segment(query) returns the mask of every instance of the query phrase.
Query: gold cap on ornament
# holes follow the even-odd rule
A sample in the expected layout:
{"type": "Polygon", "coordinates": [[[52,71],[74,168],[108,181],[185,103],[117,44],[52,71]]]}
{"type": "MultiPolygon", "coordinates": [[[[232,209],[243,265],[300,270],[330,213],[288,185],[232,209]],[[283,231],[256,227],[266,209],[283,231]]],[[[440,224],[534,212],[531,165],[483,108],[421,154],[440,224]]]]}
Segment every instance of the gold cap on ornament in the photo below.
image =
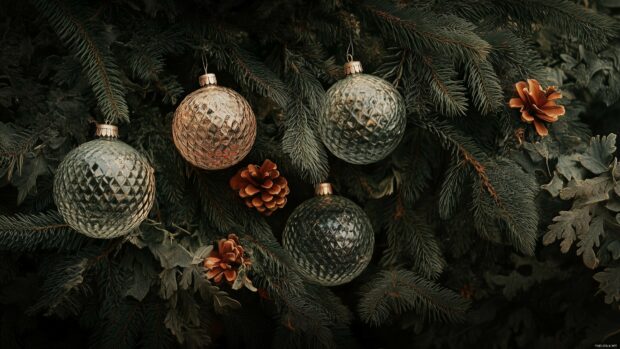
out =
{"type": "Polygon", "coordinates": [[[358,73],[362,73],[363,71],[362,65],[360,61],[349,61],[344,64],[344,71],[345,75],[349,75],[358,73]]]}
{"type": "Polygon", "coordinates": [[[202,87],[209,85],[217,85],[217,80],[215,74],[211,73],[207,73],[200,76],[199,77],[199,85],[202,87]]]}
{"type": "Polygon", "coordinates": [[[119,135],[117,126],[109,124],[97,124],[96,129],[95,135],[98,137],[118,138],[119,135]]]}
{"type": "Polygon", "coordinates": [[[329,195],[333,194],[333,188],[331,184],[330,183],[324,182],[325,183],[320,183],[315,185],[315,195],[320,196],[329,195]]]}

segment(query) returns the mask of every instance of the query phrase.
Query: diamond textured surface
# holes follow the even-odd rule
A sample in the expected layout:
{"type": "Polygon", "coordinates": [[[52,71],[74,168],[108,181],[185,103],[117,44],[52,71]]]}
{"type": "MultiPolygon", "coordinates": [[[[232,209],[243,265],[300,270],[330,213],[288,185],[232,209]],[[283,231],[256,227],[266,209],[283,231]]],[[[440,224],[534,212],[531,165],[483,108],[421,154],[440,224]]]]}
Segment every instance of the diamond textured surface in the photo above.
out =
{"type": "Polygon", "coordinates": [[[155,182],[154,171],[145,157],[129,145],[115,139],[102,138],[85,143],[69,152],[58,167],[54,181],[54,199],[59,211],[67,223],[76,230],[90,237],[107,239],[125,235],[138,226],[147,216],[154,203],[155,195],[155,182]]]}
{"type": "Polygon", "coordinates": [[[374,246],[374,234],[369,219],[363,210],[349,199],[334,195],[326,195],[312,198],[304,202],[296,208],[289,218],[283,233],[283,245],[292,255],[302,273],[309,281],[326,286],[339,285],[348,282],[360,274],[366,267],[371,259],[374,246]]]}
{"type": "Polygon", "coordinates": [[[227,168],[241,161],[250,152],[256,136],[256,119],[249,103],[239,94],[231,89],[215,85],[208,85],[193,92],[184,98],[176,110],[173,122],[172,129],[174,143],[181,154],[188,162],[200,168],[210,170],[227,168]]]}
{"type": "Polygon", "coordinates": [[[388,82],[378,77],[365,74],[352,74],[334,84],[327,92],[323,108],[319,116],[319,132],[326,147],[337,157],[352,164],[367,164],[376,162],[388,156],[399,144],[404,134],[406,125],[406,116],[404,100],[394,86],[388,82]]]}

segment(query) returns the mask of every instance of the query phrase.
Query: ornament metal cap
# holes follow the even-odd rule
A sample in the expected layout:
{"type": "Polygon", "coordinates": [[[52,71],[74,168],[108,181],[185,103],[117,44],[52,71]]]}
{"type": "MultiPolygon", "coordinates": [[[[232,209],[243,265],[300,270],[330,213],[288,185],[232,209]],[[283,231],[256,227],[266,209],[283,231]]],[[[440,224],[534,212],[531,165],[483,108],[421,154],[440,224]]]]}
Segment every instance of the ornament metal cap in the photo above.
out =
{"type": "Polygon", "coordinates": [[[362,65],[360,61],[349,61],[344,64],[344,74],[346,75],[350,75],[358,73],[362,73],[363,71],[362,65]]]}
{"type": "Polygon", "coordinates": [[[119,135],[117,126],[109,124],[97,124],[96,129],[95,135],[98,137],[118,138],[119,135]]]}
{"type": "Polygon", "coordinates": [[[210,85],[217,85],[217,80],[215,74],[211,73],[207,73],[200,76],[199,77],[199,85],[202,87],[210,85]]]}
{"type": "Polygon", "coordinates": [[[320,183],[315,185],[315,195],[320,196],[329,195],[333,194],[333,188],[331,184],[330,183],[324,182],[325,183],[320,183]]]}

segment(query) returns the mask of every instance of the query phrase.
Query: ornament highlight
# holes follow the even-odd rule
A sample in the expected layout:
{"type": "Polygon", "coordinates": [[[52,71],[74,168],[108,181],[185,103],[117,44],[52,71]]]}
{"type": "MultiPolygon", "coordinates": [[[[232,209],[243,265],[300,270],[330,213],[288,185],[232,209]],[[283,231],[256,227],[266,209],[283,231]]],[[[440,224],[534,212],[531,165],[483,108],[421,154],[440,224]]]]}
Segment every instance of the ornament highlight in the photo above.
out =
{"type": "Polygon", "coordinates": [[[56,205],[67,224],[79,232],[93,238],[108,239],[125,235],[138,226],[147,216],[153,205],[155,198],[155,183],[154,170],[143,155],[127,144],[117,139],[118,131],[117,126],[102,124],[97,126],[97,134],[100,138],[82,144],[68,153],[57,169],[54,180],[53,192],[56,205]]]}
{"type": "Polygon", "coordinates": [[[283,177],[277,169],[277,165],[270,160],[266,159],[261,166],[251,164],[246,167],[239,170],[236,175],[231,178],[229,183],[231,188],[238,191],[239,196],[243,199],[246,205],[250,208],[254,208],[264,215],[269,216],[276,210],[285,206],[287,201],[286,197],[290,192],[287,180],[283,177]]]}
{"type": "Polygon", "coordinates": [[[217,85],[215,74],[205,74],[199,77],[199,81],[201,88],[186,96],[175,111],[172,127],[173,140],[181,155],[194,166],[208,170],[214,170],[227,168],[240,162],[250,151],[254,143],[256,135],[256,120],[253,112],[248,102],[238,93],[231,89],[217,85]]]}
{"type": "Polygon", "coordinates": [[[328,183],[321,183],[316,186],[316,196],[304,202],[296,208],[289,218],[283,233],[283,246],[290,252],[297,264],[301,273],[311,282],[326,286],[333,286],[347,283],[359,275],[368,265],[372,257],[374,245],[374,235],[370,221],[364,211],[352,201],[344,197],[332,194],[332,186],[328,183]]]}
{"type": "Polygon", "coordinates": [[[508,105],[512,108],[520,108],[521,120],[527,123],[533,123],[536,131],[539,136],[543,137],[548,135],[548,130],[545,123],[553,123],[557,121],[559,117],[565,114],[564,106],[557,105],[555,101],[562,98],[562,95],[555,86],[549,86],[545,91],[536,79],[527,79],[527,83],[521,80],[514,85],[519,98],[511,98],[508,105]]]}
{"type": "Polygon", "coordinates": [[[403,98],[393,85],[381,78],[363,73],[361,63],[357,61],[346,62],[344,68],[346,77],[336,83],[328,89],[323,107],[318,119],[319,133],[325,146],[337,157],[352,164],[370,164],[385,158],[396,148],[402,139],[405,132],[406,122],[405,104],[403,98]]]}

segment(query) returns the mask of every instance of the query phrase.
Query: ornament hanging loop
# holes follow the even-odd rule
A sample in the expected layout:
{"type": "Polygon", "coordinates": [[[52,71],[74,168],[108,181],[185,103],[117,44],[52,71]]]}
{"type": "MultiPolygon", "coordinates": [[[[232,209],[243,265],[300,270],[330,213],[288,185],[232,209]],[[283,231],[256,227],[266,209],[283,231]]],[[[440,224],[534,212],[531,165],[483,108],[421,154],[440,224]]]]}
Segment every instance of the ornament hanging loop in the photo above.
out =
{"type": "Polygon", "coordinates": [[[206,55],[204,51],[203,52],[201,58],[202,58],[202,62],[203,66],[204,74],[200,75],[198,81],[199,79],[199,85],[202,87],[210,85],[217,85],[217,80],[215,74],[211,73],[208,73],[208,60],[206,55]]]}
{"type": "Polygon", "coordinates": [[[351,62],[353,61],[353,57],[354,51],[352,38],[353,37],[349,36],[349,43],[347,48],[346,57],[347,62],[351,62]]]}

